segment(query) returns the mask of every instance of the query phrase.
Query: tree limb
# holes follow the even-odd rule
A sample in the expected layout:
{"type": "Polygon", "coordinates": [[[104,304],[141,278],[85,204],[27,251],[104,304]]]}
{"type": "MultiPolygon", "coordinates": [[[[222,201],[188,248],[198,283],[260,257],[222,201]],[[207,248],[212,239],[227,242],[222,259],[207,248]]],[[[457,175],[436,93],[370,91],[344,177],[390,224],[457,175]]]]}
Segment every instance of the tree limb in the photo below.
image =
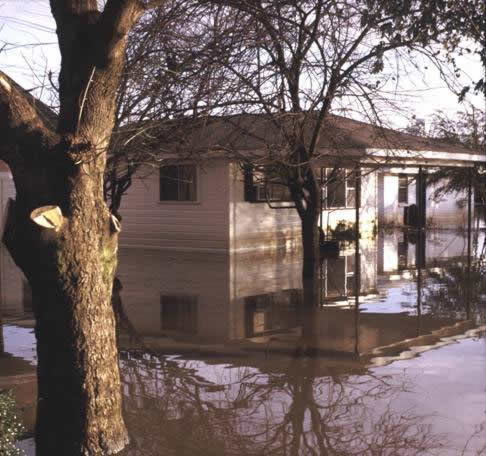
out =
{"type": "Polygon", "coordinates": [[[96,13],[98,9],[96,0],[50,0],[51,11],[58,27],[65,25],[67,20],[71,19],[75,16],[85,15],[91,13],[96,13]]]}
{"type": "Polygon", "coordinates": [[[57,142],[57,136],[49,126],[54,127],[55,114],[48,108],[23,89],[4,73],[0,71],[0,134],[2,138],[2,143],[0,147],[0,158],[10,164],[14,160],[19,158],[23,154],[36,149],[44,149],[51,146],[57,142]]]}

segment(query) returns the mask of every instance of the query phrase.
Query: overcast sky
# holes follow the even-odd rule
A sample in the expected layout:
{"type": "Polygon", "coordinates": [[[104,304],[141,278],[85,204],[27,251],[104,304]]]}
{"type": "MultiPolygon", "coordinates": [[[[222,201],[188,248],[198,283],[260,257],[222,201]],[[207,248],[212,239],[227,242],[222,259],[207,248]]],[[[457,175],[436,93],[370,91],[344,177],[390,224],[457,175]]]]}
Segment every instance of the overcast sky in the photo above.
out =
{"type": "MultiPolygon", "coordinates": [[[[0,47],[5,46],[0,57],[1,69],[11,76],[27,89],[40,86],[45,82],[45,76],[48,71],[58,72],[60,60],[55,31],[55,25],[51,16],[48,0],[4,0],[0,5],[0,47]]],[[[452,116],[460,107],[457,101],[457,97],[447,88],[436,71],[430,68],[422,74],[416,73],[401,80],[401,90],[407,93],[407,100],[401,104],[401,116],[395,117],[394,122],[398,127],[405,127],[409,121],[409,117],[413,114],[420,118],[427,119],[436,109],[442,109],[452,116]]],[[[461,60],[461,66],[465,72],[461,79],[466,83],[473,79],[479,79],[482,69],[478,58],[469,57],[461,60]]],[[[485,100],[478,96],[469,99],[481,108],[485,108],[485,100]]],[[[37,96],[44,96],[37,92],[37,96]]]]}

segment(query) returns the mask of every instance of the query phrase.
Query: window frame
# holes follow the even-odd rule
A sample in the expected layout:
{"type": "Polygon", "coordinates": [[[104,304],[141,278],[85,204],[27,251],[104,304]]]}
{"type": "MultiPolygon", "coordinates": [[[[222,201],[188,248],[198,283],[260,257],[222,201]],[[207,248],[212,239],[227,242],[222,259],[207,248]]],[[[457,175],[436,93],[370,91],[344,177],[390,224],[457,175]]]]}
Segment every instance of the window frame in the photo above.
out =
{"type": "Polygon", "coordinates": [[[286,185],[276,182],[272,182],[270,177],[267,179],[265,175],[265,170],[256,170],[251,166],[247,166],[244,170],[244,201],[252,203],[264,203],[268,202],[273,203],[292,203],[293,201],[290,195],[290,191],[286,185]],[[273,190],[277,188],[277,192],[281,192],[284,187],[284,192],[288,192],[288,195],[283,198],[279,197],[272,197],[273,190]],[[257,183],[255,180],[257,173],[259,175],[257,183]],[[269,188],[271,193],[269,196],[269,188]]]}
{"type": "Polygon", "coordinates": [[[170,164],[159,167],[159,204],[200,204],[200,178],[199,167],[194,163],[179,163],[177,164],[170,164]],[[178,176],[179,177],[172,179],[177,182],[177,199],[168,198],[163,200],[162,175],[162,170],[169,167],[178,169],[178,176]],[[180,170],[188,167],[193,167],[195,183],[188,183],[194,186],[193,190],[194,194],[194,199],[181,199],[181,195],[184,191],[180,186],[185,184],[184,179],[184,175],[180,175],[180,170]]]}
{"type": "Polygon", "coordinates": [[[410,182],[409,180],[409,176],[406,174],[399,174],[398,177],[398,189],[397,200],[399,205],[408,205],[409,203],[409,199],[408,190],[410,182]],[[401,182],[404,178],[406,183],[404,186],[401,182]],[[406,196],[404,199],[403,197],[404,191],[406,196]]]}
{"type": "Polygon", "coordinates": [[[344,168],[337,169],[337,172],[344,172],[344,178],[340,177],[341,181],[336,182],[340,185],[344,185],[344,205],[330,205],[328,200],[329,194],[329,186],[334,184],[328,180],[334,168],[324,168],[325,170],[324,174],[325,180],[321,185],[321,191],[323,203],[323,210],[357,209],[355,207],[361,208],[361,198],[357,202],[356,175],[357,171],[352,169],[344,168]],[[354,204],[348,204],[350,192],[354,192],[354,204]]]}

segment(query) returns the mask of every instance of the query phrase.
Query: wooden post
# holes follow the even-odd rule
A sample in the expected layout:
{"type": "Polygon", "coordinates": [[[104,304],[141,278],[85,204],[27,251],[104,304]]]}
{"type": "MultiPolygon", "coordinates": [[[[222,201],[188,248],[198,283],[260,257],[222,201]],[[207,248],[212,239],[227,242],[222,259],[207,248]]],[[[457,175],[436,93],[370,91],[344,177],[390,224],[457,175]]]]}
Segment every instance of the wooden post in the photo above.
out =
{"type": "Polygon", "coordinates": [[[422,287],[422,267],[421,262],[417,262],[417,337],[421,335],[421,319],[422,311],[421,307],[422,287]]]}
{"type": "Polygon", "coordinates": [[[320,201],[320,211],[319,224],[321,232],[322,232],[323,228],[323,213],[322,215],[323,207],[323,193],[322,189],[323,183],[323,169],[321,165],[320,170],[320,183],[319,187],[320,201]]]}
{"type": "Polygon", "coordinates": [[[470,314],[471,284],[471,250],[472,210],[472,169],[468,167],[468,215],[467,238],[467,267],[466,290],[466,315],[467,319],[470,319],[470,314]]]}
{"type": "Polygon", "coordinates": [[[360,264],[360,213],[361,191],[361,171],[358,165],[355,170],[355,245],[355,269],[354,274],[355,282],[354,286],[355,292],[355,354],[359,357],[360,349],[359,339],[360,333],[360,311],[359,307],[360,287],[360,275],[361,271],[360,264]]]}
{"type": "Polygon", "coordinates": [[[419,166],[419,171],[417,181],[417,195],[418,217],[419,219],[417,224],[419,229],[424,229],[426,226],[426,190],[425,177],[422,166],[419,166]]]}

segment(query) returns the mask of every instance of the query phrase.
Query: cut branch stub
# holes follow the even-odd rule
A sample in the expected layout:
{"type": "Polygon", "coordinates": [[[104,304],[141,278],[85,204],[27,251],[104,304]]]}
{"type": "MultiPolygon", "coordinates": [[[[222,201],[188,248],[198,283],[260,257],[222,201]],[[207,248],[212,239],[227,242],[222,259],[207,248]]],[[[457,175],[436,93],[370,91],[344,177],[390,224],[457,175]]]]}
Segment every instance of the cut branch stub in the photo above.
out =
{"type": "Polygon", "coordinates": [[[61,209],[57,206],[43,206],[38,208],[31,212],[30,218],[33,222],[42,227],[49,229],[53,229],[57,231],[61,228],[64,223],[64,218],[61,209]]]}

